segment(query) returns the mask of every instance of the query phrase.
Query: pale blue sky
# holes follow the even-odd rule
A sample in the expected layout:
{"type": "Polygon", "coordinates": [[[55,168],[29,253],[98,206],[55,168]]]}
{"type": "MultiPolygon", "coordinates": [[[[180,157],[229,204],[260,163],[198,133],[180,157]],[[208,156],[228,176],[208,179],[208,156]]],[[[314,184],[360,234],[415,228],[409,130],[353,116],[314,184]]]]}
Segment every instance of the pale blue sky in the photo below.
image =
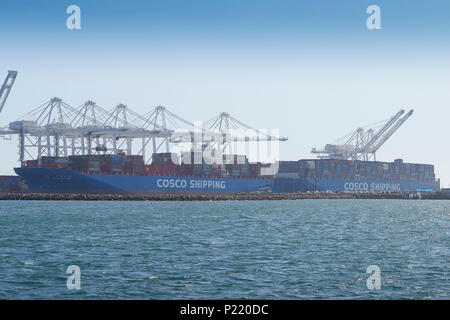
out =
{"type": "MultiPolygon", "coordinates": [[[[450,22],[448,15],[450,4],[445,1],[190,1],[29,1],[3,3],[0,13],[0,74],[2,82],[8,68],[19,70],[19,75],[0,119],[0,125],[4,126],[55,95],[77,107],[89,98],[108,109],[121,101],[142,114],[159,104],[192,121],[209,119],[223,110],[258,128],[277,128],[290,139],[281,146],[281,158],[289,160],[314,157],[309,152],[312,147],[319,147],[336,139],[363,125],[386,119],[402,108],[413,108],[415,113],[378,153],[377,160],[388,161],[399,157],[409,162],[433,163],[445,187],[450,183],[450,152],[447,147],[450,62],[450,22]],[[82,31],[67,30],[65,8],[71,4],[78,4],[82,11],[82,31]],[[377,3],[381,8],[382,30],[369,31],[366,27],[366,7],[377,3]]],[[[3,153],[0,174],[10,174],[17,163],[17,141],[2,141],[3,153]]]]}

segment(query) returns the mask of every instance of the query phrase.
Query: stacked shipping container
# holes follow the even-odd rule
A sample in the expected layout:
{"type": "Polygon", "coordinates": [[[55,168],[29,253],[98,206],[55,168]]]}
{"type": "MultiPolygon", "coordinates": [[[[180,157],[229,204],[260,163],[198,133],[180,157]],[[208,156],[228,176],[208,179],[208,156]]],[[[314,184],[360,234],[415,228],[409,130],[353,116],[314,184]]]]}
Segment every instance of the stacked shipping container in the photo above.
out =
{"type": "Polygon", "coordinates": [[[416,185],[433,186],[434,189],[437,184],[433,165],[423,164],[404,163],[400,158],[391,163],[375,161],[357,161],[334,159],[308,159],[296,161],[283,161],[279,162],[279,170],[276,178],[275,189],[292,192],[309,190],[310,191],[319,190],[318,185],[319,181],[323,187],[329,180],[330,190],[336,191],[337,186],[345,187],[343,182],[365,182],[364,188],[368,191],[379,187],[371,187],[372,183],[381,184],[381,189],[386,188],[387,192],[393,189],[393,185],[405,184],[411,187],[416,185]]]}
{"type": "Polygon", "coordinates": [[[403,161],[399,159],[391,163],[374,161],[355,161],[332,159],[314,159],[312,160],[286,161],[279,162],[279,166],[278,177],[291,177],[296,177],[304,179],[313,179],[368,180],[374,180],[390,182],[400,181],[421,182],[428,182],[435,181],[434,166],[426,164],[403,163],[403,161]]]}
{"type": "Polygon", "coordinates": [[[216,163],[209,159],[204,159],[201,153],[184,153],[182,160],[176,154],[168,153],[156,153],[152,155],[152,161],[150,165],[145,165],[142,156],[133,155],[127,156],[122,154],[116,155],[86,155],[63,157],[43,157],[39,160],[31,160],[24,162],[23,167],[30,168],[66,168],[80,173],[87,174],[140,175],[163,176],[204,177],[221,178],[221,177],[244,178],[255,178],[268,179],[272,177],[261,176],[261,168],[268,165],[261,163],[250,163],[245,155],[223,155],[222,163],[216,163]]]}

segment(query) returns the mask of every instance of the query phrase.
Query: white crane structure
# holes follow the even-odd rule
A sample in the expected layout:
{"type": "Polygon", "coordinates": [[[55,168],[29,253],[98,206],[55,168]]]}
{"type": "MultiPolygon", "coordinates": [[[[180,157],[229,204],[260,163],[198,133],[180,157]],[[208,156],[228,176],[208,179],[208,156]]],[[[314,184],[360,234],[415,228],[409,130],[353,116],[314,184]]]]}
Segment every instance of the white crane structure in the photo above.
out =
{"type": "MultiPolygon", "coordinates": [[[[213,155],[218,159],[222,153],[227,157],[226,161],[232,161],[230,156],[238,153],[243,154],[249,154],[249,158],[254,161],[263,162],[274,162],[279,161],[279,147],[278,142],[283,141],[287,141],[287,137],[284,137],[272,134],[272,130],[264,130],[256,129],[244,123],[227,113],[223,112],[203,124],[203,142],[202,149],[213,155]],[[262,147],[261,149],[259,142],[265,141],[270,142],[262,147]],[[221,150],[218,153],[214,150],[221,150]]],[[[241,157],[239,157],[238,163],[245,160],[241,157]]]]}
{"type": "MultiPolygon", "coordinates": [[[[151,141],[152,153],[161,152],[162,147],[166,153],[170,152],[169,142],[177,143],[181,143],[187,139],[191,143],[191,138],[194,127],[194,124],[187,120],[173,113],[163,106],[157,106],[157,107],[142,116],[145,120],[142,126],[144,129],[156,132],[160,132],[162,133],[148,138],[143,138],[142,147],[138,152],[145,154],[145,150],[151,141]],[[161,134],[166,132],[168,134],[161,134]]],[[[150,162],[150,158],[149,160],[146,162],[150,162]]]]}
{"type": "Polygon", "coordinates": [[[7,77],[5,78],[4,82],[0,88],[0,112],[1,112],[7,99],[13,85],[15,81],[17,75],[17,71],[12,71],[11,69],[8,73],[7,77]]]}
{"type": "MultiPolygon", "coordinates": [[[[242,122],[225,112],[223,112],[204,123],[203,127],[207,134],[213,135],[218,133],[222,136],[223,146],[224,150],[229,142],[250,141],[287,141],[288,137],[283,137],[275,136],[261,130],[256,129],[242,122]],[[238,134],[246,132],[243,135],[238,134]]],[[[212,143],[217,142],[215,139],[212,143]]]]}
{"type": "MultiPolygon", "coordinates": [[[[7,129],[0,130],[0,136],[19,135],[19,160],[22,164],[25,160],[39,160],[42,156],[61,157],[66,157],[70,155],[86,155],[113,154],[142,155],[146,163],[151,163],[152,156],[146,158],[146,154],[160,152],[161,148],[165,146],[165,153],[170,151],[170,143],[175,144],[187,141],[193,144],[195,135],[194,124],[171,112],[164,107],[159,106],[142,116],[124,104],[120,104],[109,110],[99,106],[91,100],[87,101],[76,109],[59,98],[54,97],[27,113],[17,121],[10,122],[7,129]],[[134,143],[137,139],[139,143],[134,143]]],[[[6,93],[2,106],[18,72],[10,71],[1,92],[2,96],[6,93]]],[[[255,137],[241,137],[233,136],[233,139],[249,140],[255,137]]],[[[267,136],[261,136],[260,141],[277,138],[267,136]]],[[[209,136],[207,130],[202,128],[201,136],[209,136]]],[[[238,120],[231,118],[241,124],[238,120]]]]}
{"type": "Polygon", "coordinates": [[[92,101],[88,101],[76,109],[59,99],[55,97],[26,114],[18,121],[9,123],[9,133],[18,133],[20,138],[19,149],[19,161],[27,159],[34,160],[44,156],[66,157],[72,155],[114,154],[125,153],[131,155],[133,150],[132,146],[133,140],[139,138],[143,139],[149,137],[170,136],[170,132],[161,130],[147,130],[141,127],[145,119],[122,103],[111,110],[107,111],[92,101]]]}
{"type": "Polygon", "coordinates": [[[313,148],[311,152],[318,155],[319,158],[333,159],[358,160],[370,161],[371,159],[376,160],[376,153],[386,142],[403,124],[413,113],[412,109],[405,114],[406,111],[402,109],[389,119],[387,121],[383,121],[381,126],[373,127],[372,126],[363,128],[361,127],[347,135],[337,140],[337,143],[327,144],[324,148],[320,149],[313,148]]]}

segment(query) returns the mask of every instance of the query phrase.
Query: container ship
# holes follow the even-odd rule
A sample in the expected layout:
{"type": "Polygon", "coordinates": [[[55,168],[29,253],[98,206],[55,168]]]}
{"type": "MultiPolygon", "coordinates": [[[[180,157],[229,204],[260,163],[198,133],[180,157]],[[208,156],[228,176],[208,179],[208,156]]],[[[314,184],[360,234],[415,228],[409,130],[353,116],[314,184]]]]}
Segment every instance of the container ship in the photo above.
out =
{"type": "Polygon", "coordinates": [[[135,194],[158,193],[230,193],[253,192],[267,192],[272,190],[273,177],[261,175],[261,169],[268,166],[262,163],[249,163],[246,156],[235,155],[231,157],[231,164],[210,164],[203,162],[199,164],[187,164],[172,161],[178,156],[170,153],[154,153],[152,157],[152,161],[150,165],[145,164],[142,156],[136,155],[94,155],[59,157],[42,157],[38,160],[26,160],[21,167],[13,169],[26,182],[28,191],[47,193],[131,193],[135,194]]]}
{"type": "Polygon", "coordinates": [[[342,192],[374,192],[379,193],[383,192],[430,191],[436,191],[440,189],[440,182],[436,179],[433,165],[425,164],[404,163],[401,159],[389,162],[332,159],[307,159],[296,161],[280,161],[279,168],[273,184],[273,192],[283,193],[321,191],[342,192]]]}
{"type": "Polygon", "coordinates": [[[313,148],[310,152],[318,155],[318,159],[307,159],[296,161],[283,161],[279,163],[279,171],[274,180],[273,192],[297,192],[320,191],[343,192],[394,192],[437,191],[440,187],[440,181],[436,179],[433,165],[427,164],[404,163],[402,159],[398,159],[393,162],[384,162],[376,161],[376,153],[386,142],[404,123],[413,114],[413,110],[407,111],[402,109],[378,127],[361,127],[343,137],[338,139],[336,143],[328,144],[319,149],[313,148]]]}

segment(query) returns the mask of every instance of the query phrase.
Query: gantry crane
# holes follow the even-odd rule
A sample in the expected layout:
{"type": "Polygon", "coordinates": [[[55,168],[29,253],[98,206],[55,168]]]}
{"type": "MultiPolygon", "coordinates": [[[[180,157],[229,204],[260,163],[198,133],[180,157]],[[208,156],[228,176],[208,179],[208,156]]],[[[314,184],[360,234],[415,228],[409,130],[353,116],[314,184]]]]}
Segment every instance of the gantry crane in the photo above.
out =
{"type": "Polygon", "coordinates": [[[379,148],[388,140],[413,113],[413,110],[410,110],[406,115],[399,119],[391,126],[387,132],[383,135],[373,144],[367,147],[367,148],[366,152],[374,155],[374,157],[379,148]]]}
{"type": "Polygon", "coordinates": [[[376,153],[380,148],[403,124],[413,113],[413,110],[408,111],[405,115],[405,110],[402,109],[392,117],[381,125],[381,126],[377,131],[373,128],[359,128],[337,141],[344,141],[344,143],[328,144],[322,149],[313,148],[311,152],[319,155],[318,158],[354,160],[360,160],[369,161],[371,158],[376,161],[376,153]]]}
{"type": "Polygon", "coordinates": [[[217,116],[205,122],[203,128],[206,133],[220,133],[224,149],[228,142],[249,141],[287,141],[288,137],[276,136],[272,135],[264,130],[258,130],[244,123],[225,112],[222,112],[217,116]],[[245,132],[245,135],[240,135],[239,132],[245,132]]]}
{"type": "Polygon", "coordinates": [[[5,80],[0,89],[0,112],[1,112],[7,99],[13,85],[15,81],[15,79],[17,75],[17,71],[14,71],[10,70],[9,72],[8,70],[8,74],[5,79],[5,80]]]}
{"type": "MultiPolygon", "coordinates": [[[[288,138],[281,138],[266,134],[259,130],[253,129],[224,112],[217,118],[212,119],[212,125],[208,128],[200,126],[198,128],[192,123],[178,116],[160,105],[148,113],[142,116],[134,111],[124,104],[120,104],[110,110],[100,107],[90,99],[78,108],[74,108],[58,97],[54,97],[26,114],[20,120],[10,122],[8,128],[0,128],[0,137],[16,135],[19,137],[19,161],[36,160],[44,156],[66,157],[70,155],[115,154],[124,153],[133,154],[133,141],[137,139],[142,141],[142,145],[136,154],[145,157],[147,147],[152,141],[153,153],[158,152],[163,144],[169,153],[169,143],[180,144],[187,142],[195,148],[199,131],[202,142],[210,146],[214,144],[218,147],[234,141],[258,141],[277,140],[284,141],[288,138]],[[226,132],[238,125],[248,130],[244,135],[226,132]],[[163,141],[157,146],[156,139],[163,141]],[[220,139],[215,138],[220,135],[220,139]]],[[[17,71],[9,71],[0,91],[0,111],[1,111],[17,75],[17,71]]],[[[151,157],[145,162],[151,162],[151,157]]]]}

